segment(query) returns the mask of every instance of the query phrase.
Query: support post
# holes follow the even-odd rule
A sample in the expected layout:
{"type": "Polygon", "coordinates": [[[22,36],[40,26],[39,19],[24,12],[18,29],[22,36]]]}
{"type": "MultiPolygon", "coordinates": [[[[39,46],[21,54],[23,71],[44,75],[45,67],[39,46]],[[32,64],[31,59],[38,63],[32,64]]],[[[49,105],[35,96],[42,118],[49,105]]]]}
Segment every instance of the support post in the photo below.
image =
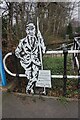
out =
{"type": "MultiPolygon", "coordinates": [[[[78,74],[78,96],[79,94],[78,98],[80,99],[80,62],[79,60],[79,65],[78,74]]],[[[79,59],[80,59],[80,53],[79,55],[79,59]]]]}
{"type": "Polygon", "coordinates": [[[78,75],[78,87],[80,90],[80,68],[79,66],[78,75]]]}
{"type": "Polygon", "coordinates": [[[2,58],[2,50],[0,48],[0,86],[6,86],[7,85],[6,76],[3,63],[2,58]]]}
{"type": "Polygon", "coordinates": [[[16,71],[16,75],[18,82],[19,91],[21,94],[21,89],[22,91],[21,86],[21,82],[19,78],[19,71],[17,57],[16,59],[15,53],[13,53],[15,65],[16,71]]]}
{"type": "MultiPolygon", "coordinates": [[[[74,70],[76,65],[76,60],[75,59],[76,55],[77,54],[73,53],[73,64],[74,70]]],[[[76,43],[74,38],[74,41],[73,50],[76,50],[76,43]]]]}
{"type": "Polygon", "coordinates": [[[63,80],[64,84],[63,85],[63,96],[66,96],[66,88],[67,76],[67,57],[68,51],[66,47],[66,45],[64,45],[63,48],[64,60],[64,67],[63,80]]]}

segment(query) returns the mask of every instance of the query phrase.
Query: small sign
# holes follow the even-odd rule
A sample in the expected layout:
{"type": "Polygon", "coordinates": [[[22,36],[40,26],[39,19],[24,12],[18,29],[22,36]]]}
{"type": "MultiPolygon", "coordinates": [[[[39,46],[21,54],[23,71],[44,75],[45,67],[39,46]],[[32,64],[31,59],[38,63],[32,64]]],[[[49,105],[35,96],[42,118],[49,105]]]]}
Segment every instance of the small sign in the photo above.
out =
{"type": "Polygon", "coordinates": [[[49,70],[39,70],[38,82],[37,80],[36,85],[36,87],[42,87],[51,88],[51,71],[49,70]]]}

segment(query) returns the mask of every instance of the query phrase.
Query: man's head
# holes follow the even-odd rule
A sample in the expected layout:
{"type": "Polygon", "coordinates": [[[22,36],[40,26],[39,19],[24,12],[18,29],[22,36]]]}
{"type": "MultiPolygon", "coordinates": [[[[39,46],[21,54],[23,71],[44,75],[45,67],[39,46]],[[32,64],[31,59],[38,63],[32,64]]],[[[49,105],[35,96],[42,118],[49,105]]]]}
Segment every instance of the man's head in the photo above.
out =
{"type": "Polygon", "coordinates": [[[35,35],[35,25],[33,23],[29,23],[26,27],[26,31],[27,35],[31,35],[31,36],[35,35]]]}

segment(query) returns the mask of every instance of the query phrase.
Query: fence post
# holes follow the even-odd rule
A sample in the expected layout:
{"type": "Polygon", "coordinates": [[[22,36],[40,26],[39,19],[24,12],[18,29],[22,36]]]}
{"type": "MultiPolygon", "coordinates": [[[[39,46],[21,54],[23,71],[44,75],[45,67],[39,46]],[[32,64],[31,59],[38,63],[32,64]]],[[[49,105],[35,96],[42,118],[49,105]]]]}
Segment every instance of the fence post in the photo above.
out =
{"type": "MultiPolygon", "coordinates": [[[[78,96],[80,100],[80,77],[78,77],[78,92],[79,96],[78,96]]],[[[78,72],[78,76],[80,76],[80,53],[78,57],[79,61],[79,67],[78,72]]]]}
{"type": "MultiPolygon", "coordinates": [[[[75,57],[76,55],[74,52],[73,54],[73,66],[75,69],[76,63],[75,57]]],[[[74,41],[73,50],[77,49],[75,48],[76,46],[75,38],[74,41]]]]}
{"type": "Polygon", "coordinates": [[[21,88],[21,82],[19,78],[19,72],[18,63],[17,59],[18,60],[15,55],[15,53],[13,53],[15,65],[16,71],[16,75],[18,82],[19,91],[20,93],[22,89],[21,88]]]}
{"type": "MultiPolygon", "coordinates": [[[[78,77],[78,87],[80,90],[80,77],[78,77]]],[[[80,76],[80,68],[79,66],[78,72],[78,76],[80,76]]]]}
{"type": "Polygon", "coordinates": [[[64,67],[63,80],[64,84],[63,85],[63,96],[66,96],[66,88],[67,76],[67,59],[68,51],[66,45],[64,43],[63,48],[64,60],[64,67]]]}

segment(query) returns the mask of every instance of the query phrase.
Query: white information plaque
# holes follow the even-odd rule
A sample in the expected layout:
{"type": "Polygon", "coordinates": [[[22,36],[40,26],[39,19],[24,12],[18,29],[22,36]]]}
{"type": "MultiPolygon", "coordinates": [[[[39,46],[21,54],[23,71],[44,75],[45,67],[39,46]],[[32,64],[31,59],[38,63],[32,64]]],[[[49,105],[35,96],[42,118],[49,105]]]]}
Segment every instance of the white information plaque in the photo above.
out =
{"type": "Polygon", "coordinates": [[[51,88],[51,71],[49,70],[39,70],[38,82],[37,80],[36,85],[36,87],[42,87],[51,88]]]}

